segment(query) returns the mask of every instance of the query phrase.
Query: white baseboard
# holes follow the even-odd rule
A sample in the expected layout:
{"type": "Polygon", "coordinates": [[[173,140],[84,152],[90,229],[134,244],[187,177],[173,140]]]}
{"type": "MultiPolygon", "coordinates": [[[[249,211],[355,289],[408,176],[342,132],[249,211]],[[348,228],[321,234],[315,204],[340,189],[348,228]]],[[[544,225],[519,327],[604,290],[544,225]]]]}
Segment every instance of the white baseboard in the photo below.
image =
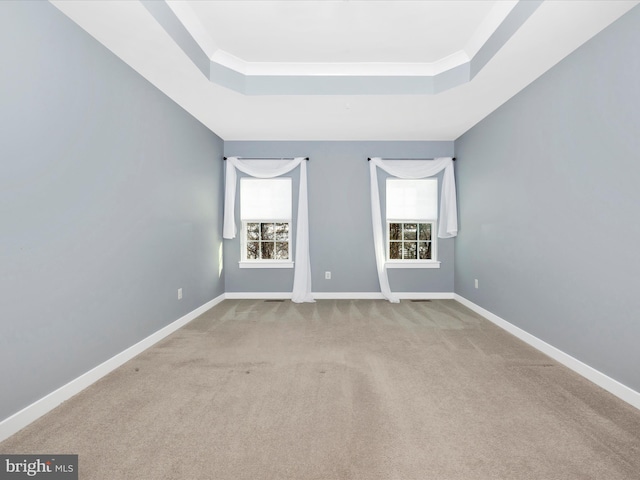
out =
{"type": "Polygon", "coordinates": [[[419,300],[427,300],[450,299],[454,298],[454,292],[394,292],[400,299],[419,300]]]}
{"type": "Polygon", "coordinates": [[[380,292],[313,292],[312,294],[315,300],[323,300],[344,299],[348,300],[363,299],[382,299],[384,298],[380,292]]]}
{"type": "Polygon", "coordinates": [[[0,422],[0,441],[4,440],[84,389],[161,340],[224,300],[224,293],[154,333],[87,372],[0,422]]]}
{"type": "Polygon", "coordinates": [[[225,292],[225,299],[291,299],[293,293],[289,292],[225,292]]]}
{"type": "Polygon", "coordinates": [[[582,362],[553,346],[512,324],[498,316],[459,295],[455,294],[454,299],[521,340],[557,361],[567,367],[636,408],[640,409],[640,393],[613,379],[605,374],[582,362]]]}
{"type": "MultiPolygon", "coordinates": [[[[326,299],[384,299],[382,293],[378,292],[312,292],[312,296],[317,300],[326,299]]],[[[228,292],[224,295],[226,299],[290,299],[292,295],[290,292],[228,292]]],[[[455,295],[451,292],[394,292],[401,299],[453,299],[455,295]]]]}

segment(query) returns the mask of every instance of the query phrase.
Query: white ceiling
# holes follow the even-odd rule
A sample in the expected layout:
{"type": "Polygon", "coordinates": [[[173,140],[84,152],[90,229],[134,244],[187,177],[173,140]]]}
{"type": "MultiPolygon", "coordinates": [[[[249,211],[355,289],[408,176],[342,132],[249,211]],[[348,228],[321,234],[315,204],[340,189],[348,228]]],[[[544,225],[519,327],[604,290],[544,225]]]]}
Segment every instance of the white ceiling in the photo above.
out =
{"type": "Polygon", "coordinates": [[[358,2],[350,1],[328,2],[315,2],[309,5],[304,2],[252,2],[249,9],[244,2],[187,2],[221,50],[251,62],[433,62],[464,48],[481,21],[487,16],[495,2],[474,0],[453,3],[444,1],[422,2],[358,2]],[[385,25],[401,25],[402,29],[384,28],[385,25]]]}
{"type": "MultiPolygon", "coordinates": [[[[215,44],[218,49],[246,62],[313,63],[420,63],[435,62],[465,49],[476,47],[472,42],[477,30],[481,34],[494,27],[492,19],[505,15],[517,1],[474,0],[470,1],[371,1],[367,2],[349,1],[222,1],[208,2],[183,0],[170,2],[171,7],[191,9],[212,41],[207,44],[209,48],[215,44]],[[486,22],[490,26],[483,32],[481,28],[486,22]]],[[[211,56],[217,53],[210,50],[206,52],[211,56]]],[[[481,44],[484,38],[474,42],[481,44]]]]}
{"type": "Polygon", "coordinates": [[[204,1],[170,0],[153,4],[130,0],[84,1],[50,0],[60,10],[224,140],[454,140],[598,32],[625,13],[640,1],[547,0],[517,24],[512,21],[521,7],[516,0],[488,1],[204,1]],[[404,86],[443,80],[450,83],[432,93],[405,93],[404,86]],[[279,94],[243,94],[242,87],[256,84],[279,94]],[[373,84],[380,92],[376,94],[359,94],[358,84],[364,93],[373,84]],[[158,7],[163,7],[169,16],[157,15],[158,7]],[[518,27],[516,32],[509,31],[510,24],[518,27]]]}

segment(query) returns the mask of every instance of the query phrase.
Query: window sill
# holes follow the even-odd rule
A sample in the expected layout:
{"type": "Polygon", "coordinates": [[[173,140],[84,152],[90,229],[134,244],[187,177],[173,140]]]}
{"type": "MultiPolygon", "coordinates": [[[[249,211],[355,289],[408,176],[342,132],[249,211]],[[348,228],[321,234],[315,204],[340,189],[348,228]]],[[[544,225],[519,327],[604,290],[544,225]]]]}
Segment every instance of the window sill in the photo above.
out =
{"type": "Polygon", "coordinates": [[[403,260],[401,261],[388,261],[384,264],[386,268],[440,268],[441,261],[409,261],[403,260]]]}
{"type": "Polygon", "coordinates": [[[281,261],[265,260],[260,261],[239,261],[239,268],[294,268],[294,263],[290,261],[281,261]]]}

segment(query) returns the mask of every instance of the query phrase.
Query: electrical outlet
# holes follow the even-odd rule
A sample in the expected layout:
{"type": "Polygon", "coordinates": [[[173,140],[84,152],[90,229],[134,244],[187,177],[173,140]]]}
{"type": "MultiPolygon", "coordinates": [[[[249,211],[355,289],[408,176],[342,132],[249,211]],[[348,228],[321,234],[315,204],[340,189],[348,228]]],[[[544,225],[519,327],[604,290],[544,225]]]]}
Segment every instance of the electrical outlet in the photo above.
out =
{"type": "Polygon", "coordinates": [[[183,294],[182,288],[179,288],[178,291],[178,297],[179,301],[181,298],[182,300],[183,294]]]}
{"type": "Polygon", "coordinates": [[[475,289],[478,289],[479,288],[479,284],[478,279],[475,279],[474,283],[475,287],[475,289]]]}
{"type": "Polygon", "coordinates": [[[325,278],[326,280],[330,280],[331,278],[331,273],[330,271],[326,271],[325,274],[325,278]]]}

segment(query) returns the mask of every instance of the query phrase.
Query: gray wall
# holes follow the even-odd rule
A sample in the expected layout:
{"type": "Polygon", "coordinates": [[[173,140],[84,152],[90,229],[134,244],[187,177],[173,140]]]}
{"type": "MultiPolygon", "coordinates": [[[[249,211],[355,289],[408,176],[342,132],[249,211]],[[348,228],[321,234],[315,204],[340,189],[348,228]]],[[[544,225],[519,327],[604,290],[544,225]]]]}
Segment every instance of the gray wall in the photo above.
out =
{"type": "MultiPolygon", "coordinates": [[[[310,249],[313,292],[379,292],[372,237],[368,157],[375,156],[398,158],[426,158],[453,155],[453,142],[330,142],[226,141],[225,156],[256,157],[284,157],[309,156],[308,177],[310,231],[310,249]],[[332,280],[324,280],[324,271],[332,271],[332,280]]],[[[227,292],[290,292],[293,284],[293,269],[239,269],[238,264],[240,257],[240,243],[237,239],[224,241],[225,284],[227,292]]],[[[454,241],[450,239],[439,239],[439,258],[442,262],[440,269],[393,269],[388,272],[392,290],[400,292],[453,292],[453,273],[454,241]]],[[[293,176],[295,193],[298,188],[297,170],[293,176]]],[[[385,183],[381,175],[381,187],[385,183]]],[[[239,211],[236,215],[239,223],[239,211]]]]}
{"type": "Polygon", "coordinates": [[[455,292],[589,365],[640,392],[640,329],[638,300],[640,255],[640,86],[640,8],[635,8],[556,66],[456,141],[457,173],[460,214],[460,232],[456,242],[455,292]],[[480,279],[477,291],[473,285],[475,278],[480,279]]]}
{"type": "Polygon", "coordinates": [[[220,270],[222,183],[222,141],[89,36],[47,2],[0,2],[0,219],[0,420],[10,415],[224,292],[224,282],[220,270]],[[177,288],[184,288],[184,300],[177,301],[177,288]]]}

